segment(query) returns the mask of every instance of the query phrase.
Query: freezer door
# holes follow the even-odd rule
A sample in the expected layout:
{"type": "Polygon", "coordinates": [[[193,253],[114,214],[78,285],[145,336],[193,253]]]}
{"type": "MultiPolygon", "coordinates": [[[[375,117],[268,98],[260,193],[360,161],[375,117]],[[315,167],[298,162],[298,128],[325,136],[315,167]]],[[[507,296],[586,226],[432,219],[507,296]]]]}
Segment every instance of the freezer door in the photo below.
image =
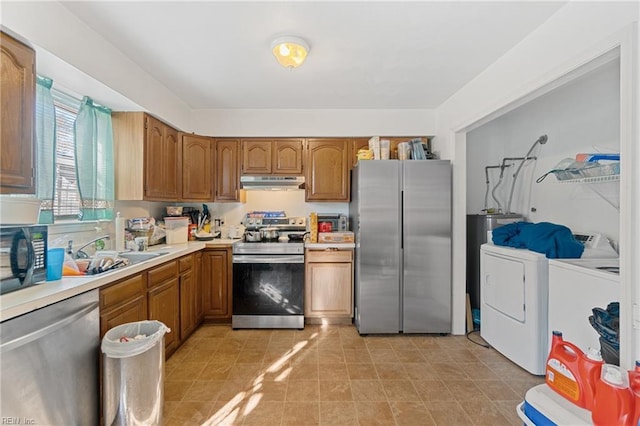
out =
{"type": "Polygon", "coordinates": [[[360,161],[354,172],[351,213],[357,242],[355,262],[356,266],[355,283],[356,325],[360,333],[398,333],[400,329],[400,209],[400,161],[360,161]]]}
{"type": "Polygon", "coordinates": [[[404,333],[451,333],[451,167],[449,161],[440,160],[414,161],[401,161],[403,165],[403,184],[403,251],[404,261],[402,282],[403,300],[402,329],[404,333]]]}

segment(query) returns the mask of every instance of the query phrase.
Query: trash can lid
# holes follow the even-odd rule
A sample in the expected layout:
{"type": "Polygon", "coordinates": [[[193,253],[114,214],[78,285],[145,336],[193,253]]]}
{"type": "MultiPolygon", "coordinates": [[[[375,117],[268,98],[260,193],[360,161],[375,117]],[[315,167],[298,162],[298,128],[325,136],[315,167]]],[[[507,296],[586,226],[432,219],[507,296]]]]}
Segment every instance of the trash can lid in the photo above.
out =
{"type": "Polygon", "coordinates": [[[164,334],[171,331],[164,323],[154,320],[143,321],[128,323],[117,326],[107,331],[102,340],[101,347],[102,352],[107,356],[111,358],[126,358],[136,356],[147,351],[163,338],[164,334]]]}

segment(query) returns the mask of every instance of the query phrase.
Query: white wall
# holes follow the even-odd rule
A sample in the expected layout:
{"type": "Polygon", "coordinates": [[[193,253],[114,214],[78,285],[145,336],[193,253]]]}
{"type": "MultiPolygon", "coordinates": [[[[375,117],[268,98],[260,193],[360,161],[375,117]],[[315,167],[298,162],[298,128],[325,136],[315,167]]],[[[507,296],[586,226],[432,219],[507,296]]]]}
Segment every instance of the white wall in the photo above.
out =
{"type": "Polygon", "coordinates": [[[1,25],[27,40],[36,48],[37,53],[48,52],[54,57],[44,58],[44,54],[37,55],[37,72],[53,79],[56,88],[56,81],[64,82],[65,88],[80,95],[87,95],[108,107],[114,91],[129,99],[132,103],[150,112],[182,130],[191,129],[191,112],[186,104],[117,49],[67,10],[61,3],[52,1],[38,2],[2,2],[1,25]],[[87,78],[94,80],[93,86],[87,84],[87,78]]]}
{"type": "Polygon", "coordinates": [[[345,110],[325,110],[321,109],[305,110],[288,110],[284,109],[264,110],[215,110],[194,110],[193,115],[194,131],[199,134],[222,136],[243,136],[322,137],[365,137],[377,135],[392,136],[426,136],[435,135],[435,110],[398,109],[394,110],[359,110],[355,109],[345,110]]]}
{"type": "Polygon", "coordinates": [[[465,333],[466,220],[466,139],[464,132],[473,128],[493,114],[500,113],[529,94],[581,66],[610,48],[617,46],[625,35],[621,34],[632,22],[637,22],[640,14],[638,2],[569,2],[541,26],[446,101],[437,109],[438,121],[434,149],[441,152],[441,157],[452,160],[454,177],[453,222],[453,333],[460,334],[465,333]]]}
{"type": "MultiPolygon", "coordinates": [[[[617,58],[607,64],[478,128],[467,133],[467,213],[479,213],[484,206],[484,165],[499,164],[502,157],[523,157],[541,134],[548,134],[548,143],[537,146],[532,155],[537,156],[537,161],[528,161],[520,172],[515,188],[511,211],[525,216],[529,221],[536,222],[546,221],[565,225],[573,230],[596,231],[605,234],[610,240],[619,241],[619,211],[594,192],[589,185],[560,184],[552,174],[540,183],[534,183],[537,178],[554,167],[562,158],[574,158],[577,153],[598,152],[620,153],[620,63],[617,58]]],[[[507,203],[512,176],[519,162],[512,162],[513,166],[505,170],[505,178],[496,191],[504,209],[507,203]]],[[[597,185],[597,189],[619,204],[619,181],[597,185]]],[[[490,171],[492,189],[498,179],[499,169],[490,171]]],[[[497,207],[490,196],[489,207],[497,207]]]]}

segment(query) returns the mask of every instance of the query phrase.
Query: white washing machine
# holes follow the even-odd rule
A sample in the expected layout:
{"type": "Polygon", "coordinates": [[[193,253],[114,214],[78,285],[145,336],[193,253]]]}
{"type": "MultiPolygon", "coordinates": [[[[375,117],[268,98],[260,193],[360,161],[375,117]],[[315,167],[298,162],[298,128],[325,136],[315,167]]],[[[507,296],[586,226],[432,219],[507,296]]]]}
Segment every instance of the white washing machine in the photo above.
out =
{"type": "Polygon", "coordinates": [[[524,249],[518,249],[490,244],[482,244],[481,249],[481,337],[494,348],[518,365],[535,375],[544,375],[547,355],[547,324],[548,260],[545,255],[524,249]]]}
{"type": "MultiPolygon", "coordinates": [[[[618,258],[606,237],[595,233],[577,233],[573,235],[586,246],[581,259],[548,260],[544,254],[527,250],[494,245],[490,243],[481,245],[481,336],[493,347],[515,363],[535,375],[544,375],[551,333],[548,319],[550,290],[549,271],[551,262],[564,265],[585,264],[591,262],[602,263],[599,258],[618,258]]],[[[561,329],[566,340],[572,341],[571,336],[561,329]]],[[[591,304],[591,299],[584,298],[586,304],[591,304]]],[[[577,293],[581,295],[587,292],[583,290],[577,293]]],[[[587,318],[586,325],[591,327],[587,318]]]]}
{"type": "Polygon", "coordinates": [[[605,309],[610,302],[620,301],[620,280],[617,272],[619,265],[619,258],[605,259],[593,259],[555,259],[549,260],[548,336],[553,330],[562,331],[564,339],[576,345],[584,351],[590,347],[600,349],[599,335],[589,322],[588,318],[592,313],[592,308],[597,307],[605,309]]]}

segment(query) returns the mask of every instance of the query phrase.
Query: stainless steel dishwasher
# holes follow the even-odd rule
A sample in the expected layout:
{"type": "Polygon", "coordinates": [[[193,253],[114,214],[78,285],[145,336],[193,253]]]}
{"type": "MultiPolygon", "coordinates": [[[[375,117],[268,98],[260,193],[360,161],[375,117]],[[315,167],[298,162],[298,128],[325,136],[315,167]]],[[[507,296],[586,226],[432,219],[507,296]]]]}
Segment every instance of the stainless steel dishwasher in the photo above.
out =
{"type": "Polygon", "coordinates": [[[14,424],[61,425],[97,425],[99,421],[99,318],[98,289],[82,294],[0,323],[0,370],[1,374],[0,395],[0,415],[3,421],[9,419],[19,421],[14,424]]]}

